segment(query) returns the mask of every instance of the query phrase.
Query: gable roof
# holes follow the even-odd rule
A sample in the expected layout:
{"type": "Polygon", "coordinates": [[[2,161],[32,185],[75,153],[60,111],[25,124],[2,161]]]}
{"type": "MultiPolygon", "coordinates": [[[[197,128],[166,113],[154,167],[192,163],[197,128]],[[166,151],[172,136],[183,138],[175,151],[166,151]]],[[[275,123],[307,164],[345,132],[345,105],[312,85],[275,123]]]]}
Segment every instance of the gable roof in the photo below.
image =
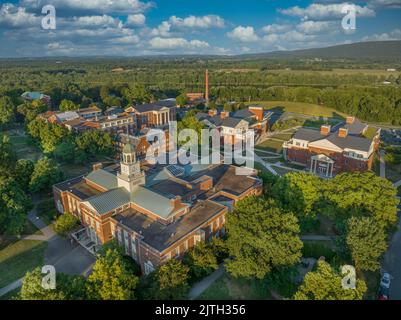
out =
{"type": "Polygon", "coordinates": [[[232,117],[236,118],[247,119],[245,118],[255,117],[255,114],[250,111],[248,110],[250,109],[239,109],[241,110],[237,110],[232,116],[232,117]]]}
{"type": "Polygon", "coordinates": [[[350,135],[348,135],[344,138],[338,136],[338,131],[328,137],[327,140],[331,142],[337,146],[343,149],[350,149],[362,151],[367,152],[369,152],[371,146],[373,142],[372,140],[362,137],[350,135]]]}
{"type": "Polygon", "coordinates": [[[125,188],[121,187],[97,195],[90,198],[85,201],[91,207],[97,211],[100,215],[105,214],[118,208],[130,202],[130,197],[128,193],[125,188]]]}
{"type": "Polygon", "coordinates": [[[304,128],[300,128],[293,136],[293,139],[308,141],[310,142],[318,140],[327,137],[325,136],[320,134],[320,131],[311,129],[304,128]]]}
{"type": "Polygon", "coordinates": [[[118,183],[117,176],[103,169],[99,169],[89,173],[86,177],[86,181],[87,180],[107,190],[110,190],[118,187],[118,183]]]}
{"type": "Polygon", "coordinates": [[[240,118],[238,118],[228,117],[224,119],[221,125],[225,127],[236,128],[239,124],[242,121],[246,121],[240,118]]]}

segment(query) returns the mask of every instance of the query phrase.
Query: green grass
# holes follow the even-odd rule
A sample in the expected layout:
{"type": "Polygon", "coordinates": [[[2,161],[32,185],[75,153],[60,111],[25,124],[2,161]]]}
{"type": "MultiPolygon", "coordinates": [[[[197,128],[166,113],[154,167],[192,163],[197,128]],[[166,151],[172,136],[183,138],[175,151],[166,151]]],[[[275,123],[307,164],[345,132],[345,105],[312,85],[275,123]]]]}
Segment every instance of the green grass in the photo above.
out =
{"type": "Polygon", "coordinates": [[[36,161],[40,159],[43,155],[40,149],[36,146],[32,145],[29,138],[25,136],[22,136],[10,134],[9,136],[11,144],[13,145],[14,149],[17,154],[18,159],[28,159],[34,161],[36,161]]]}
{"type": "Polygon", "coordinates": [[[260,144],[259,144],[254,148],[259,149],[265,150],[271,152],[277,153],[281,153],[283,148],[283,140],[278,140],[268,139],[260,144]]]}
{"type": "Polygon", "coordinates": [[[373,139],[375,136],[377,132],[377,128],[369,126],[367,130],[364,135],[365,137],[369,139],[373,139]]]}
{"type": "Polygon", "coordinates": [[[2,296],[0,296],[0,300],[14,300],[13,298],[19,294],[20,290],[20,288],[16,288],[18,289],[13,290],[2,296]]]}
{"type": "Polygon", "coordinates": [[[249,300],[253,299],[256,300],[269,299],[271,298],[270,294],[265,282],[259,280],[237,279],[231,277],[226,273],[217,280],[204,292],[198,297],[198,300],[249,300]]]}
{"type": "Polygon", "coordinates": [[[336,118],[341,118],[346,117],[346,115],[331,108],[314,104],[304,103],[299,102],[281,101],[254,101],[248,104],[257,104],[262,106],[266,109],[272,109],[276,108],[281,110],[284,112],[290,112],[302,114],[307,115],[327,118],[331,117],[336,118]]]}
{"type": "Polygon", "coordinates": [[[386,162],[386,178],[394,183],[400,180],[401,180],[401,164],[393,164],[386,162]]]}
{"type": "MultiPolygon", "coordinates": [[[[37,235],[42,235],[42,232],[34,225],[27,219],[25,223],[25,226],[23,232],[22,230],[22,235],[30,235],[34,234],[37,235]]],[[[14,243],[20,240],[18,237],[14,236],[0,236],[0,250],[1,250],[14,243]]]]}
{"type": "Polygon", "coordinates": [[[288,173],[293,172],[295,171],[291,170],[290,170],[279,167],[272,165],[272,168],[281,176],[283,176],[288,173]]]}
{"type": "Polygon", "coordinates": [[[24,276],[26,272],[34,269],[35,267],[43,265],[45,251],[47,247],[47,242],[28,240],[21,240],[8,246],[0,251],[0,288],[1,288],[24,276]]]}

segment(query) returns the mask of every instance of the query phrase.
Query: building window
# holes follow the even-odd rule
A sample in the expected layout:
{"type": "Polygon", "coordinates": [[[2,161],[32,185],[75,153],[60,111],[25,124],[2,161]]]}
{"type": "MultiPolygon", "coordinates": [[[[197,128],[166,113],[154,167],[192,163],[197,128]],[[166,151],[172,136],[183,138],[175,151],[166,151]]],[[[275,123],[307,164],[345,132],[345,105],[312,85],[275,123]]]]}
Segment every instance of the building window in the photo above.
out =
{"type": "Polygon", "coordinates": [[[131,236],[131,254],[133,259],[136,260],[137,260],[137,254],[136,245],[136,241],[134,236],[131,236]]]}
{"type": "Polygon", "coordinates": [[[121,234],[122,230],[118,229],[117,230],[117,235],[118,243],[121,244],[122,242],[122,238],[121,234]]]}
{"type": "Polygon", "coordinates": [[[125,252],[128,256],[129,254],[129,237],[128,232],[124,230],[124,242],[125,252]]]}
{"type": "Polygon", "coordinates": [[[150,273],[154,272],[155,269],[151,261],[148,261],[144,263],[145,275],[149,275],[150,273]]]}

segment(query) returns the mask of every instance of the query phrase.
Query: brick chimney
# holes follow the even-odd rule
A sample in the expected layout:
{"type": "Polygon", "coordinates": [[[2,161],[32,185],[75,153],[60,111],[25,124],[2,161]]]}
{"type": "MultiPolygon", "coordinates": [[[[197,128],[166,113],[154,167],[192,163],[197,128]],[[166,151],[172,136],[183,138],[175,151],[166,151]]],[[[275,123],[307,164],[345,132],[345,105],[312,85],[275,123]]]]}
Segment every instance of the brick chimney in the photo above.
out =
{"type": "Polygon", "coordinates": [[[340,128],[338,134],[339,137],[344,138],[348,136],[348,129],[344,128],[340,128]]]}
{"type": "Polygon", "coordinates": [[[256,115],[256,119],[259,121],[262,121],[263,119],[263,107],[257,106],[249,106],[249,111],[256,115]]]}
{"type": "Polygon", "coordinates": [[[226,111],[222,111],[220,114],[221,119],[224,119],[229,117],[230,116],[230,112],[226,111]]]}
{"type": "Polygon", "coordinates": [[[349,116],[346,118],[346,124],[353,124],[355,121],[355,117],[349,116]]]}
{"type": "Polygon", "coordinates": [[[181,204],[181,198],[180,196],[176,196],[176,197],[171,199],[170,202],[174,209],[177,209],[181,204]]]}
{"type": "Polygon", "coordinates": [[[212,116],[210,117],[217,115],[217,110],[215,109],[210,109],[208,112],[209,116],[212,116]]]}
{"type": "Polygon", "coordinates": [[[103,164],[101,163],[94,163],[92,167],[93,171],[95,171],[99,170],[103,168],[103,164]]]}
{"type": "Polygon", "coordinates": [[[329,135],[331,130],[331,126],[329,125],[322,125],[320,131],[321,135],[329,135]]]}

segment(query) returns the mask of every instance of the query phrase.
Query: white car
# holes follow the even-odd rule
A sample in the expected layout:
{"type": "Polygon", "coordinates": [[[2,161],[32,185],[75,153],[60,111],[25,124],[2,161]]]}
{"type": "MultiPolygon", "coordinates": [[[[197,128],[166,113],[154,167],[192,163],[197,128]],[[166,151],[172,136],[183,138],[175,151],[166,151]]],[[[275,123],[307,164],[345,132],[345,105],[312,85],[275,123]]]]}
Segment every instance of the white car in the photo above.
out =
{"type": "Polygon", "coordinates": [[[383,273],[383,275],[381,279],[380,286],[382,288],[384,288],[389,289],[390,288],[391,278],[391,277],[389,273],[383,273]]]}

